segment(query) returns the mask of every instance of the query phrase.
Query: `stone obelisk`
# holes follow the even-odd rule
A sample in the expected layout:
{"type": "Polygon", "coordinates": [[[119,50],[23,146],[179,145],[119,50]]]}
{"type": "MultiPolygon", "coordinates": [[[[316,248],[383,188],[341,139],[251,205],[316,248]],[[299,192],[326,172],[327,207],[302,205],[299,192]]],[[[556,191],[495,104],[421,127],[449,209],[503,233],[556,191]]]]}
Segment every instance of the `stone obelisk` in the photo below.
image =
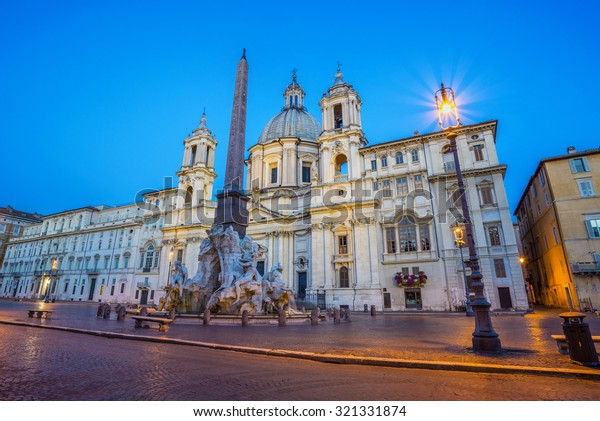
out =
{"type": "Polygon", "coordinates": [[[248,223],[247,198],[243,186],[246,117],[248,72],[248,65],[245,54],[245,48],[242,57],[238,62],[237,69],[232,113],[224,185],[224,190],[216,195],[218,202],[214,225],[226,228],[231,225],[241,238],[244,238],[248,223]]]}

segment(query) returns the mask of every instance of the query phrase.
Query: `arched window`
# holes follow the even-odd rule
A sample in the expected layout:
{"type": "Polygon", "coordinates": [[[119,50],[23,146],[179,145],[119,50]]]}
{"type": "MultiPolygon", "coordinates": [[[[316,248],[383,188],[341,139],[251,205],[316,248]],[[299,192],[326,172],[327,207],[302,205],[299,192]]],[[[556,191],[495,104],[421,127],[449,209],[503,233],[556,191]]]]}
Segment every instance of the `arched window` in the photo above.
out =
{"type": "Polygon", "coordinates": [[[341,176],[347,176],[348,174],[348,165],[347,158],[345,155],[341,154],[335,158],[335,175],[336,177],[341,176]]]}
{"type": "Polygon", "coordinates": [[[334,119],[334,127],[335,129],[342,128],[343,126],[343,122],[342,105],[340,104],[336,104],[333,109],[334,119]]]}
{"type": "Polygon", "coordinates": [[[404,160],[402,152],[397,152],[395,155],[395,163],[398,164],[403,164],[404,162],[404,160]]]}
{"type": "Polygon", "coordinates": [[[187,205],[191,205],[192,203],[193,192],[193,188],[191,186],[187,188],[185,196],[185,200],[184,204],[187,205]]]}
{"type": "Polygon", "coordinates": [[[339,271],[340,284],[340,288],[349,288],[349,271],[347,267],[341,267],[339,271]]]}
{"type": "Polygon", "coordinates": [[[144,252],[142,252],[142,260],[144,271],[148,271],[153,267],[154,259],[154,247],[153,245],[149,245],[144,252]]]}
{"type": "Polygon", "coordinates": [[[416,226],[414,222],[407,217],[401,219],[399,223],[399,229],[400,251],[403,252],[412,252],[417,250],[417,243],[416,226]]]}

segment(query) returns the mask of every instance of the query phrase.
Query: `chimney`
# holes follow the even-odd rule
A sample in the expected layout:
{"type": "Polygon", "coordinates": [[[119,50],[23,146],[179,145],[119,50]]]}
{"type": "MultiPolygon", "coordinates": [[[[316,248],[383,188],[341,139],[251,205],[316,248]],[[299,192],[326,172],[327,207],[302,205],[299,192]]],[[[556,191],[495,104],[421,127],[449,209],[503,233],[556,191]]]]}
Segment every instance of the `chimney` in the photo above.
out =
{"type": "Polygon", "coordinates": [[[572,154],[576,152],[576,148],[573,146],[569,146],[567,149],[567,153],[570,154],[572,154]]]}

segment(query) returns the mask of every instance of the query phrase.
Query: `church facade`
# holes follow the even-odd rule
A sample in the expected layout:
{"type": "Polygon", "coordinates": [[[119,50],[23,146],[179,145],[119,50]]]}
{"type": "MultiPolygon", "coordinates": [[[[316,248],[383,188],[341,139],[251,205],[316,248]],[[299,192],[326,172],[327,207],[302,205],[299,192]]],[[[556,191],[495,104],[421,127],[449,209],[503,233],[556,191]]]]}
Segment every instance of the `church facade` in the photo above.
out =
{"type": "MultiPolygon", "coordinates": [[[[333,83],[320,100],[321,123],[305,108],[305,94],[295,75],[285,91],[283,109],[267,123],[246,158],[246,186],[249,218],[247,232],[260,246],[257,270],[263,274],[279,262],[284,268],[283,277],[300,302],[360,310],[373,304],[379,310],[410,311],[416,310],[453,311],[464,305],[469,269],[462,263],[461,250],[454,245],[453,226],[461,219],[454,165],[443,131],[369,145],[362,127],[360,95],[338,69],[333,83]]],[[[176,261],[182,262],[191,277],[196,273],[198,250],[214,220],[216,204],[213,200],[214,162],[217,142],[203,115],[198,127],[183,143],[183,157],[176,187],[145,194],[141,203],[115,208],[87,208],[62,212],[26,229],[23,236],[11,240],[2,270],[0,296],[38,298],[49,295],[59,300],[104,301],[148,304],[157,303],[167,282],[168,273],[176,261]]],[[[496,120],[459,127],[457,142],[487,298],[494,309],[527,310],[527,299],[503,180],[506,168],[496,156],[496,120]]]]}

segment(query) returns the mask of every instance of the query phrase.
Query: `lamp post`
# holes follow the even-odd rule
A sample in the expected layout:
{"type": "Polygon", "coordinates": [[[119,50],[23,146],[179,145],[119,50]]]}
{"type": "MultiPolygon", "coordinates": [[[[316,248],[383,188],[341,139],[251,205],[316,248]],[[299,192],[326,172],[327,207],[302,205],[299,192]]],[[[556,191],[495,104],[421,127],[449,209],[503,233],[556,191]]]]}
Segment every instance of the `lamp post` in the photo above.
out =
{"type": "Polygon", "coordinates": [[[470,298],[468,282],[467,278],[464,258],[463,253],[463,248],[466,244],[464,237],[464,230],[458,225],[454,227],[453,231],[455,239],[455,245],[459,248],[460,252],[461,261],[463,269],[463,275],[465,288],[466,308],[466,316],[470,317],[474,315],[472,307],[470,298]]]}
{"type": "Polygon", "coordinates": [[[526,258],[522,256],[518,258],[521,265],[523,274],[525,281],[525,286],[527,295],[528,305],[528,312],[533,313],[533,286],[531,283],[531,279],[529,275],[529,272],[526,265],[526,258]]]}
{"type": "Polygon", "coordinates": [[[484,287],[479,264],[479,260],[474,242],[472,222],[469,211],[458,155],[456,141],[458,135],[454,130],[461,126],[453,90],[442,83],[440,89],[434,94],[440,127],[446,132],[446,136],[450,143],[450,149],[453,153],[458,189],[460,195],[466,238],[466,243],[469,250],[469,265],[471,269],[471,289],[475,295],[472,305],[475,315],[475,329],[472,335],[473,351],[497,352],[502,350],[499,337],[493,328],[489,310],[491,306],[483,294],[484,287]]]}

